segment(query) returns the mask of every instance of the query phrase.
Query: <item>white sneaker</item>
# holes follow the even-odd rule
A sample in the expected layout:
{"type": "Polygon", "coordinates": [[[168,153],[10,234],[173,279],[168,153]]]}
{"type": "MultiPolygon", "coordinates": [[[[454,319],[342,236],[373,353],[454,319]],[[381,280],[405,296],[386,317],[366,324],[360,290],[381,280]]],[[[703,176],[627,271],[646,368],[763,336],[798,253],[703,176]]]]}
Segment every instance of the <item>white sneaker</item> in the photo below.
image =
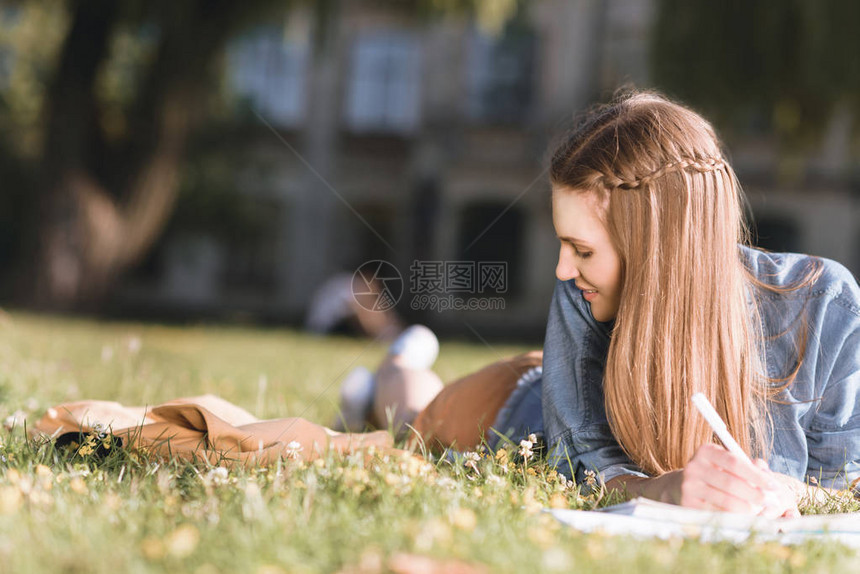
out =
{"type": "Polygon", "coordinates": [[[365,425],[372,406],[375,390],[375,378],[373,373],[366,368],[360,366],[350,371],[342,381],[340,391],[340,413],[332,427],[336,431],[342,432],[349,431],[358,432],[364,430],[365,425]]]}
{"type": "Polygon", "coordinates": [[[389,347],[389,354],[401,357],[402,364],[413,369],[430,369],[439,355],[439,343],[434,333],[428,328],[422,325],[413,325],[403,331],[389,347]]]}

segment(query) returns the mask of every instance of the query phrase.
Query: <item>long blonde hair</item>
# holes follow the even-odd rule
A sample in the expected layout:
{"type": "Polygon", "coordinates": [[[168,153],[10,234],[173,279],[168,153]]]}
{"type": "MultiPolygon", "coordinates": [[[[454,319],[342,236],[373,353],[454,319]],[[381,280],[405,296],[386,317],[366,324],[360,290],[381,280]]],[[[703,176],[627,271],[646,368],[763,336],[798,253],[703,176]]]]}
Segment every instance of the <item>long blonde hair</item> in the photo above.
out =
{"type": "Polygon", "coordinates": [[[737,245],[751,243],[743,215],[744,197],[733,170],[724,157],[712,126],[698,114],[655,93],[632,93],[591,112],[555,152],[550,169],[554,193],[594,193],[605,207],[604,220],[622,264],[621,298],[610,342],[604,377],[605,406],[612,433],[633,461],[649,474],[658,474],[684,467],[699,446],[715,440],[705,420],[690,413],[691,395],[701,391],[710,399],[743,449],[751,455],[766,455],[765,407],[769,387],[764,367],[763,346],[764,336],[752,288],[765,287],[745,268],[737,245]]]}

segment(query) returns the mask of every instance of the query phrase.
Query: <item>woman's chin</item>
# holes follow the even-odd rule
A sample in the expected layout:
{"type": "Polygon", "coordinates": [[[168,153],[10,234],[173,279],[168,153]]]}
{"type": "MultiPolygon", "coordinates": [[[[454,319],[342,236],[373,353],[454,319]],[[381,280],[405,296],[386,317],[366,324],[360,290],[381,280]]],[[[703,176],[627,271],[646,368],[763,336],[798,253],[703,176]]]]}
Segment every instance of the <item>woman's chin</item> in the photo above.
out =
{"type": "Polygon", "coordinates": [[[602,306],[591,304],[591,311],[593,318],[599,322],[607,322],[612,321],[615,317],[616,313],[611,313],[606,311],[602,306]]]}

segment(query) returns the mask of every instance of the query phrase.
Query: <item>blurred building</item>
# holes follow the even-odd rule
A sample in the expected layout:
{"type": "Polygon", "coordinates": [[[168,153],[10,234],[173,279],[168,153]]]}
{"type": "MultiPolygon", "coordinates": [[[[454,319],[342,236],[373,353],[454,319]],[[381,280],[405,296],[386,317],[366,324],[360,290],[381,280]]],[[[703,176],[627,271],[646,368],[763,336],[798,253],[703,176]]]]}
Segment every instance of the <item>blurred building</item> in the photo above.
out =
{"type": "MultiPolygon", "coordinates": [[[[123,297],[130,303],[205,311],[222,310],[299,321],[316,288],[338,271],[351,272],[367,260],[391,261],[402,273],[406,291],[398,308],[411,319],[427,322],[439,331],[541,337],[552,290],[558,248],[551,222],[546,170],[548,148],[573,115],[625,82],[647,87],[649,34],[655,9],[653,0],[545,0],[529,4],[529,12],[496,33],[459,15],[436,20],[416,19],[392,2],[346,1],[328,24],[322,50],[316,48],[312,15],[293,11],[287,23],[260,28],[235,41],[229,51],[228,84],[249,106],[254,134],[235,144],[253,147],[253,158],[236,184],[259,215],[259,233],[226,242],[197,234],[172,235],[159,253],[158,273],[127,286],[123,297]],[[415,261],[503,261],[509,265],[503,312],[475,311],[416,312],[409,309],[409,269],[415,261]]],[[[820,157],[820,190],[781,189],[769,175],[775,152],[752,137],[732,148],[733,160],[750,196],[764,246],[823,254],[860,269],[860,242],[857,235],[858,204],[836,175],[842,167],[831,153],[849,136],[837,123],[820,157]]]]}

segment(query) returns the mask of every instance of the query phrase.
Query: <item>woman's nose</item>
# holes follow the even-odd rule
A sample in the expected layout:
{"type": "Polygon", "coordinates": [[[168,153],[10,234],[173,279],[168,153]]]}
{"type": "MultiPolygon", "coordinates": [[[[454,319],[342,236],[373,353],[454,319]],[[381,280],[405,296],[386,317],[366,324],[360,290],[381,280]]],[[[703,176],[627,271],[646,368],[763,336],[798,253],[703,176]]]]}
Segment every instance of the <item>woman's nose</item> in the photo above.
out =
{"type": "Polygon", "coordinates": [[[560,251],[558,263],[556,269],[556,276],[559,280],[566,281],[576,278],[579,274],[572,257],[565,253],[563,247],[560,251]]]}

